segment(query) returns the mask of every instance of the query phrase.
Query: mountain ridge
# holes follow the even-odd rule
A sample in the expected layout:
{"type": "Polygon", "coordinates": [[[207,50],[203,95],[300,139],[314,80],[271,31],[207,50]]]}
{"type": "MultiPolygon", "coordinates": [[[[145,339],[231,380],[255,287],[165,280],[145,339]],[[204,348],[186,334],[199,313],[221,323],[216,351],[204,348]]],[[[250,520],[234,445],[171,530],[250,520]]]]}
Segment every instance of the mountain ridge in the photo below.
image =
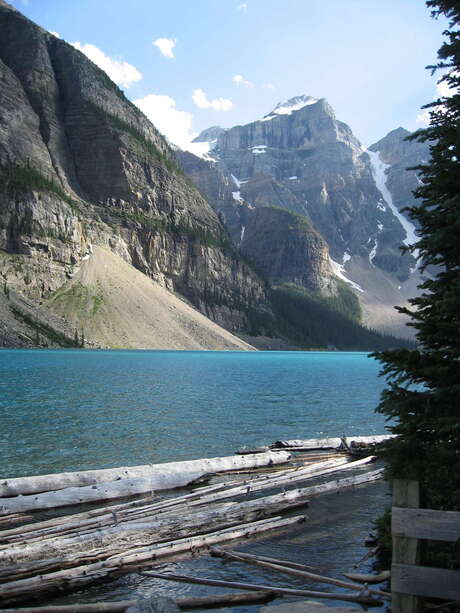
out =
{"type": "MultiPolygon", "coordinates": [[[[415,292],[419,279],[414,258],[408,254],[401,256],[400,247],[407,238],[411,223],[400,210],[415,202],[411,192],[417,185],[416,173],[406,171],[407,166],[416,166],[427,153],[427,146],[405,141],[409,132],[399,127],[366,150],[345,123],[338,121],[332,108],[326,100],[300,95],[278,104],[278,108],[285,108],[288,112],[278,115],[273,113],[242,126],[215,131],[207,153],[213,160],[212,164],[227,182],[234,181],[233,195],[239,200],[231,204],[227,196],[219,200],[207,194],[205,184],[203,191],[224,220],[233,238],[237,242],[244,226],[247,233],[247,220],[254,208],[272,206],[283,208],[304,216],[323,239],[330,254],[330,271],[348,282],[359,294],[367,324],[400,333],[411,334],[392,309],[394,304],[407,304],[407,298],[415,292]]],[[[193,180],[199,185],[200,180],[195,171],[193,180]]],[[[196,138],[203,143],[205,131],[196,138]]]]}

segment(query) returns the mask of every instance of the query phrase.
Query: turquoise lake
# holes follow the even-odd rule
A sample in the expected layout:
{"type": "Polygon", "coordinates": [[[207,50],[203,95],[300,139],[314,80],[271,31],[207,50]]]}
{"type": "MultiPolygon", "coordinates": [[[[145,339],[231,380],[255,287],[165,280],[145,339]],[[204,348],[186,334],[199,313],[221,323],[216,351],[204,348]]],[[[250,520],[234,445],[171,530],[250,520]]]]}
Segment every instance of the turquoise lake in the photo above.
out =
{"type": "MultiPolygon", "coordinates": [[[[364,353],[318,352],[202,352],[47,350],[1,350],[0,355],[0,477],[126,465],[233,454],[238,449],[263,445],[282,439],[385,433],[385,419],[373,411],[385,382],[378,377],[380,365],[364,353]]],[[[295,513],[307,513],[307,522],[289,530],[234,545],[236,549],[316,566],[321,573],[339,577],[368,552],[363,544],[375,520],[390,502],[384,481],[312,500],[310,506],[295,513]]],[[[79,592],[48,601],[54,604],[132,599],[157,593],[175,597],[204,595],[226,589],[168,582],[131,573],[110,583],[93,586],[79,592]]],[[[291,576],[275,576],[261,569],[204,556],[162,565],[159,570],[221,579],[338,592],[342,588],[306,582],[291,576]]],[[[232,607],[232,613],[254,613],[259,607],[232,607]]],[[[372,560],[360,565],[360,572],[370,572],[372,560]]],[[[322,601],[332,606],[344,605],[339,601],[322,601]]]]}
{"type": "Polygon", "coordinates": [[[384,433],[384,418],[374,413],[384,381],[378,377],[379,364],[362,352],[210,352],[43,350],[2,350],[0,354],[0,464],[3,476],[13,476],[186,459],[232,454],[242,447],[260,446],[281,439],[384,433]]]}

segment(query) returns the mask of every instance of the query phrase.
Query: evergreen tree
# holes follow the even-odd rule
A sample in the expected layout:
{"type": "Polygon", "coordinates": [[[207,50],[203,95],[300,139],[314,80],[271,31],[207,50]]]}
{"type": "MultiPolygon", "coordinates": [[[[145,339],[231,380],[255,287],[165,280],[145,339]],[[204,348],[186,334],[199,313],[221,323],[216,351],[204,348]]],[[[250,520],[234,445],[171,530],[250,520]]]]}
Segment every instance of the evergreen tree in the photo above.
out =
{"type": "MultiPolygon", "coordinates": [[[[427,4],[434,17],[445,16],[449,21],[449,28],[444,34],[447,38],[438,52],[439,64],[427,68],[442,70],[441,82],[449,86],[451,95],[441,98],[430,104],[430,126],[413,134],[412,139],[430,142],[431,160],[419,167],[421,184],[414,194],[420,199],[418,205],[408,209],[410,215],[419,225],[419,241],[408,249],[418,250],[422,269],[430,276],[420,285],[421,295],[411,300],[412,309],[398,308],[412,318],[410,324],[415,328],[418,345],[416,350],[399,349],[376,354],[388,379],[388,388],[383,392],[378,410],[392,421],[390,431],[399,436],[389,444],[386,453],[389,477],[416,479],[420,482],[422,505],[428,508],[460,510],[460,90],[460,3],[456,0],[429,0],[427,4]]],[[[460,565],[457,547],[457,559],[452,552],[446,561],[451,567],[460,565]]],[[[439,555],[430,562],[440,560],[439,555]]]]}

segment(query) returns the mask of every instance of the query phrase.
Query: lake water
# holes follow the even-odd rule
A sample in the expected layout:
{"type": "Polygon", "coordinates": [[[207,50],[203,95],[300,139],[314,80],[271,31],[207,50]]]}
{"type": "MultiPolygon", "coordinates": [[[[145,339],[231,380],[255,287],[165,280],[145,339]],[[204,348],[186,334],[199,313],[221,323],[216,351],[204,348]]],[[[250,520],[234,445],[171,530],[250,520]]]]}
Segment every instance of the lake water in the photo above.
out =
{"type": "MultiPolygon", "coordinates": [[[[374,413],[384,381],[378,378],[379,364],[362,352],[221,352],[38,350],[1,350],[0,355],[0,477],[4,477],[228,455],[245,446],[254,447],[284,439],[385,433],[384,418],[374,413]]],[[[365,551],[361,543],[387,501],[385,485],[379,484],[340,494],[340,506],[335,495],[316,500],[309,511],[308,527],[297,528],[284,535],[245,545],[245,549],[320,566],[323,571],[335,574],[350,567],[365,551]]],[[[163,582],[130,575],[110,585],[86,591],[78,600],[128,598],[158,590],[179,595],[209,593],[213,589],[163,582]]],[[[172,565],[173,569],[232,580],[275,581],[255,568],[223,563],[207,558],[172,565]]],[[[300,585],[287,575],[282,584],[289,586],[300,585]]],[[[241,607],[233,611],[256,610],[241,607]]]]}

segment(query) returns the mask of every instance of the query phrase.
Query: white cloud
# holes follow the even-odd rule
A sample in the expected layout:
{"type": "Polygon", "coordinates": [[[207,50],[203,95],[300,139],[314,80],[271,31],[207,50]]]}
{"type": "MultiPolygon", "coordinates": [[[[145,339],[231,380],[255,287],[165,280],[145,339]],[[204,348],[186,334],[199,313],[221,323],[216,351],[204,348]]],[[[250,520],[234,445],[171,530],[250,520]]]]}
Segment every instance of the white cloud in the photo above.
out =
{"type": "Polygon", "coordinates": [[[175,57],[173,51],[174,46],[175,47],[176,43],[175,39],[166,38],[162,37],[164,38],[159,38],[155,40],[152,44],[158,48],[163,56],[169,58],[173,59],[175,57]]]}
{"type": "MultiPolygon", "coordinates": [[[[455,91],[452,87],[451,89],[446,81],[438,81],[436,84],[436,98],[442,98],[449,97],[453,95],[455,91]]],[[[430,109],[424,109],[418,114],[416,118],[416,122],[423,125],[428,125],[430,122],[430,109]]],[[[437,108],[437,110],[442,110],[443,106],[437,108]]]]}
{"type": "Polygon", "coordinates": [[[107,73],[108,76],[116,83],[127,88],[133,83],[142,79],[142,74],[132,65],[124,61],[119,61],[111,58],[96,46],[91,44],[81,44],[78,40],[71,45],[83,53],[98,66],[107,73]]]}
{"type": "Polygon", "coordinates": [[[238,5],[237,9],[241,11],[246,12],[246,11],[248,7],[247,3],[242,3],[238,5]]]}
{"type": "Polygon", "coordinates": [[[237,85],[243,85],[247,87],[254,87],[254,83],[244,78],[243,75],[238,74],[233,76],[232,79],[237,85]]]}
{"type": "Polygon", "coordinates": [[[423,125],[428,125],[430,121],[429,109],[425,109],[419,113],[416,118],[416,122],[423,125]]]}
{"type": "Polygon", "coordinates": [[[265,88],[273,90],[275,89],[275,86],[271,83],[269,82],[264,85],[265,88]]]}
{"type": "Polygon", "coordinates": [[[222,98],[218,98],[211,100],[208,99],[206,93],[202,89],[198,88],[193,91],[192,98],[196,106],[202,109],[207,109],[211,108],[216,111],[220,111],[224,112],[228,111],[232,108],[233,104],[231,100],[222,98]]]}
{"type": "Polygon", "coordinates": [[[58,38],[62,38],[61,37],[59,33],[54,31],[50,31],[50,35],[51,34],[56,37],[58,38]]]}
{"type": "Polygon", "coordinates": [[[184,111],[180,111],[175,108],[176,104],[174,99],[167,95],[161,95],[149,94],[143,98],[134,100],[134,104],[139,107],[165,137],[170,141],[182,149],[186,149],[190,141],[198,135],[193,131],[192,126],[193,115],[184,111]]]}
{"type": "Polygon", "coordinates": [[[449,97],[453,95],[454,93],[454,89],[449,87],[448,83],[445,81],[441,81],[443,82],[438,82],[436,86],[437,94],[440,97],[449,97]]]}

